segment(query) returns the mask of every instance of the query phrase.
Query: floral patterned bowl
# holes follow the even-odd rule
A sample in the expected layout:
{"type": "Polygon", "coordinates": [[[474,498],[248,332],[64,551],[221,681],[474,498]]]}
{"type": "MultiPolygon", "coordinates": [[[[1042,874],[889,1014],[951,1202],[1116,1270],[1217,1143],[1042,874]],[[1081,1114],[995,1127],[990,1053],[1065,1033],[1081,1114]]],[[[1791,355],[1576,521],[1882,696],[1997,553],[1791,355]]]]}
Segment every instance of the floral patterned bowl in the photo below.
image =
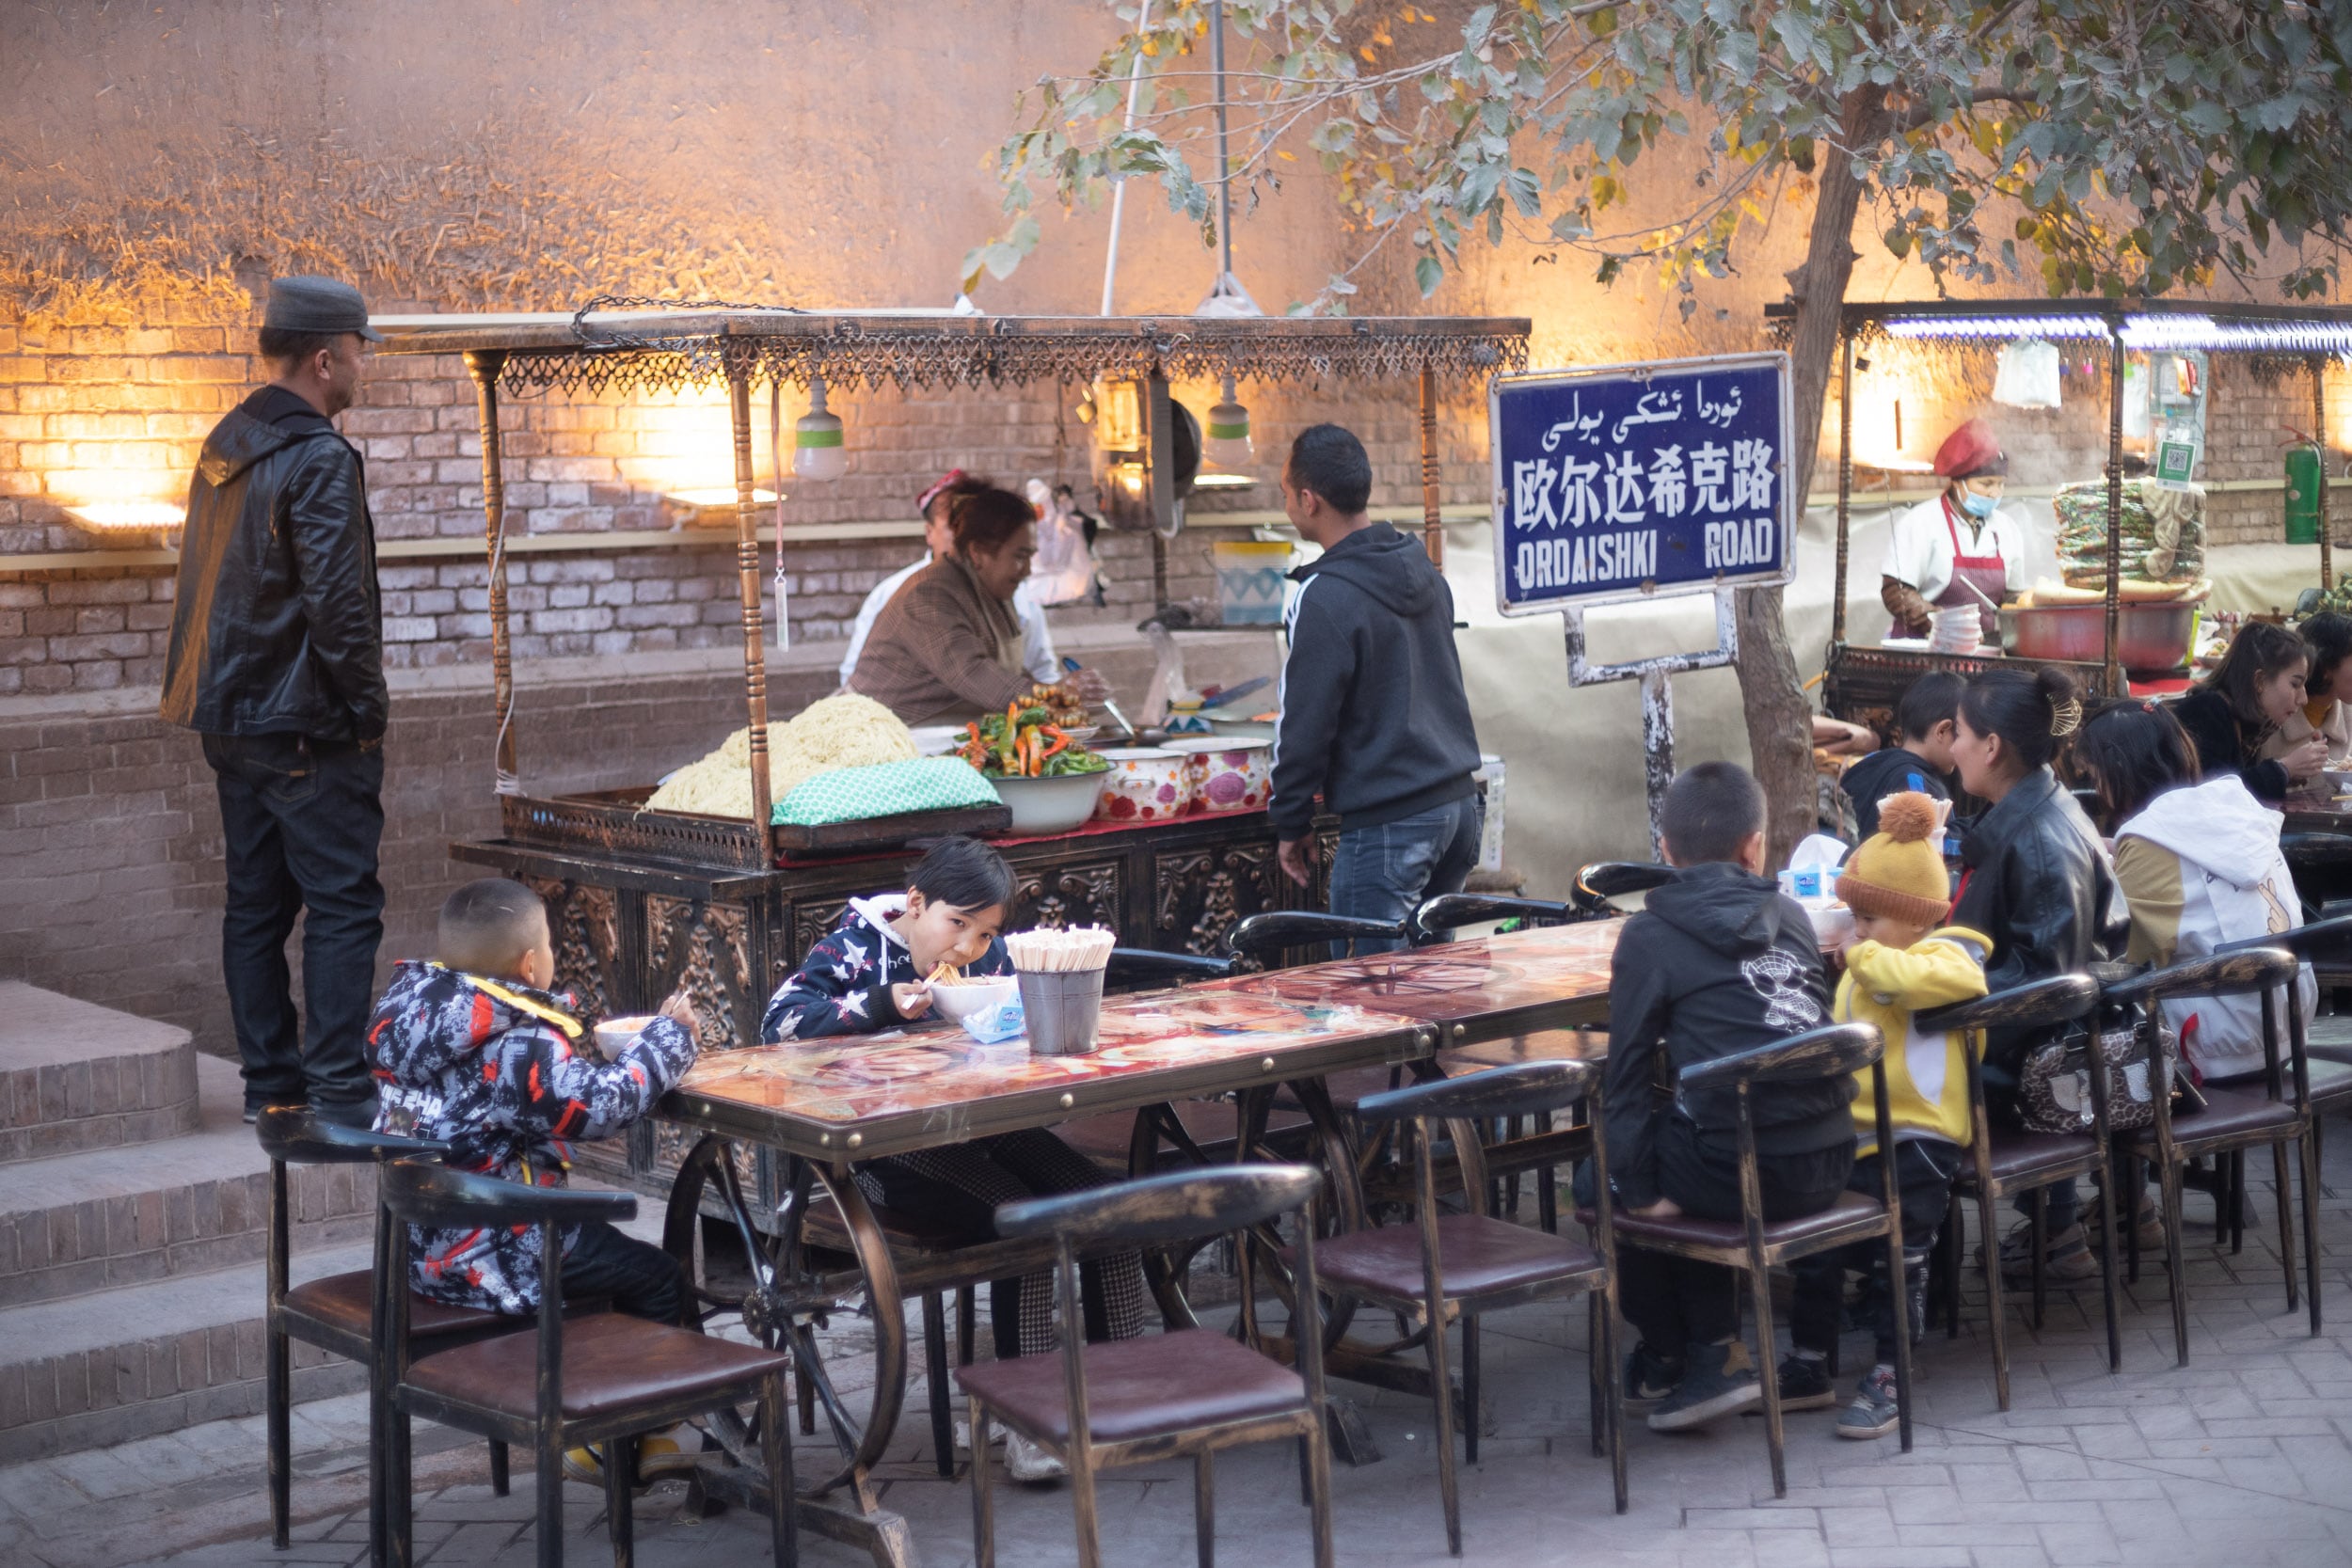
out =
{"type": "Polygon", "coordinates": [[[1184,753],[1185,772],[1194,804],[1209,812],[1227,813],[1263,809],[1270,796],[1271,742],[1254,737],[1222,736],[1211,738],[1170,738],[1166,749],[1184,753]]]}
{"type": "Polygon", "coordinates": [[[1121,748],[1100,752],[1111,766],[1094,816],[1099,819],[1124,822],[1159,822],[1183,815],[1191,805],[1190,788],[1185,774],[1185,758],[1176,751],[1157,748],[1121,748]]]}

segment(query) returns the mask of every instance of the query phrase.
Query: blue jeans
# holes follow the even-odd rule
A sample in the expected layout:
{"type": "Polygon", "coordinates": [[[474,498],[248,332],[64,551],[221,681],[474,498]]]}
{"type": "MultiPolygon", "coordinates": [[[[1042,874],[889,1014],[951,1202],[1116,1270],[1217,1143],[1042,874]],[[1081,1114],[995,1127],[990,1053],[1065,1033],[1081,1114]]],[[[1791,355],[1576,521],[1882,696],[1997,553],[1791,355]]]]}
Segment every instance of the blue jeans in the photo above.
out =
{"type": "MultiPolygon", "coordinates": [[[[1339,837],[1329,880],[1329,907],[1331,913],[1386,921],[1401,921],[1427,898],[1461,891],[1478,857],[1483,815],[1481,799],[1473,793],[1432,810],[1375,827],[1343,832],[1339,837]]],[[[1356,942],[1358,952],[1390,951],[1405,946],[1403,940],[1370,939],[1356,942]]],[[[1346,943],[1334,943],[1335,956],[1345,956],[1346,943]]]]}

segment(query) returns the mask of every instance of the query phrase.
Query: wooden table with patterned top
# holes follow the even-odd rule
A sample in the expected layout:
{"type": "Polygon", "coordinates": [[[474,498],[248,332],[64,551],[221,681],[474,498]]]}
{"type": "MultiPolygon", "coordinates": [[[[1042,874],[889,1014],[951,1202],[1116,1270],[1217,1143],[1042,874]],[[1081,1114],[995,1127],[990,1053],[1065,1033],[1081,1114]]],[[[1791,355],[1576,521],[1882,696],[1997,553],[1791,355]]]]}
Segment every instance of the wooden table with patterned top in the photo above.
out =
{"type": "MultiPolygon", "coordinates": [[[[1108,997],[1103,1006],[1100,1049],[1085,1057],[1033,1057],[1025,1039],[985,1046],[956,1026],[933,1024],[874,1035],[793,1041],[705,1055],[658,1107],[660,1117],[702,1138],[685,1157],[670,1199],[665,1244],[688,1270],[699,1323],[713,1328],[739,1318],[764,1345],[791,1345],[806,1427],[813,1405],[822,1405],[839,1458],[820,1465],[802,1443],[800,1518],[810,1528],[866,1548],[883,1568],[914,1560],[903,1519],[879,1507],[870,1478],[895,1433],[905,1389],[909,1342],[903,1299],[934,1300],[939,1291],[1051,1267],[1051,1243],[892,1236],[852,1178],[856,1162],[1116,1111],[1164,1108],[1172,1101],[1232,1094],[1243,1102],[1234,1158],[1249,1160],[1278,1085],[1309,1108],[1317,1152],[1332,1177],[1324,1223],[1344,1230],[1365,1223],[1351,1148],[1321,1082],[1330,1072],[1415,1061],[1435,1050],[1438,1032],[1424,1021],[1348,1004],[1198,989],[1108,997]],[[875,1333],[871,1388],[863,1395],[834,1384],[816,1331],[833,1311],[867,1314],[875,1333]],[[700,1243],[706,1215],[731,1219],[750,1262],[749,1279],[721,1277],[700,1243]],[[750,1143],[774,1149],[783,1166],[772,1195],[749,1202],[750,1143]]],[[[739,1419],[716,1433],[738,1464],[707,1470],[704,1484],[752,1500],[758,1434],[739,1419]]],[[[1163,1311],[1181,1327],[1191,1323],[1178,1268],[1152,1273],[1163,1311]]],[[[1279,1266],[1279,1238],[1268,1234],[1241,1248],[1247,1300],[1251,1268],[1279,1266]]],[[[944,1336],[931,1335],[931,1378],[946,1380],[944,1336]]]]}

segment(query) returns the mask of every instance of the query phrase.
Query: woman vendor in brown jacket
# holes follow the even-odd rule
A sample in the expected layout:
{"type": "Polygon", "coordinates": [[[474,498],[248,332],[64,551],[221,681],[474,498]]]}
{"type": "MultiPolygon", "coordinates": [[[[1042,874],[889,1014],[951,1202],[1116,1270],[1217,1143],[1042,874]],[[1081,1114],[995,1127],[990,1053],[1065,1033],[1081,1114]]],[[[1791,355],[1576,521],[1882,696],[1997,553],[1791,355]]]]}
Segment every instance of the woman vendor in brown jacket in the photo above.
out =
{"type": "MultiPolygon", "coordinates": [[[[961,722],[1005,706],[1032,689],[1032,679],[1024,668],[1024,633],[1012,600],[1037,552],[1035,514],[1027,499],[993,486],[959,497],[950,517],[954,546],[907,581],[881,612],[849,682],[849,689],[878,701],[909,725],[961,722]]],[[[1099,674],[1082,670],[1071,682],[1084,700],[1099,700],[1106,689],[1099,674]]]]}

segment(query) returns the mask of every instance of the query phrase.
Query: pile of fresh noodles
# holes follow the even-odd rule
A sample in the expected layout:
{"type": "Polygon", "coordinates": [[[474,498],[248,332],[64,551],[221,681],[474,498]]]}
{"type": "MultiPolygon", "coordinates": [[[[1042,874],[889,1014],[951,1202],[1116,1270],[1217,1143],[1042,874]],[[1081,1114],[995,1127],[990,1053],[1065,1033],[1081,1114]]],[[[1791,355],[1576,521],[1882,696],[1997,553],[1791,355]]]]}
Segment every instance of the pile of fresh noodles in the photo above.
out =
{"type": "MultiPolygon", "coordinates": [[[[843,693],[816,702],[787,723],[770,727],[771,800],[781,800],[806,778],[834,769],[914,759],[919,754],[908,730],[886,707],[862,695],[843,693]]],[[[749,819],[754,815],[749,760],[750,731],[736,730],[718,750],[673,774],[646,802],[653,809],[749,819]]]]}

